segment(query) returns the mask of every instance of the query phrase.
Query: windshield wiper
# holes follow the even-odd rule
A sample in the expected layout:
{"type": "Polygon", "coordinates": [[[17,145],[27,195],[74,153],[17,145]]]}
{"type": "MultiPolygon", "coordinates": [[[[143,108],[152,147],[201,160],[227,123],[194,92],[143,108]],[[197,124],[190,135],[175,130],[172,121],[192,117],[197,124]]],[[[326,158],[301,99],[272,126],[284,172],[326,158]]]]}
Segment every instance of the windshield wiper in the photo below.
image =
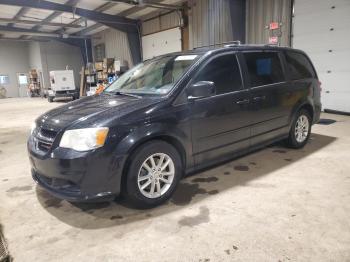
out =
{"type": "Polygon", "coordinates": [[[128,96],[136,98],[141,98],[143,97],[134,94],[126,93],[118,91],[114,92],[115,95],[121,95],[128,96]]]}

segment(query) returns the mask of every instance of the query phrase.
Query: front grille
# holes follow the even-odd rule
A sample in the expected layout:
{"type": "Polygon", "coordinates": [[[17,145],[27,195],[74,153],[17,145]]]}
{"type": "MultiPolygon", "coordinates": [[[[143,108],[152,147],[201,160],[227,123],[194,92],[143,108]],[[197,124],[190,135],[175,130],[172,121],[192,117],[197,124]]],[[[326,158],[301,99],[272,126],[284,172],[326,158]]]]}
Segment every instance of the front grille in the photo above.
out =
{"type": "Polygon", "coordinates": [[[39,128],[34,132],[36,147],[37,149],[43,152],[48,152],[52,147],[54,141],[57,135],[57,132],[55,131],[43,128],[39,128]]]}
{"type": "Polygon", "coordinates": [[[42,137],[48,138],[54,140],[57,134],[57,132],[55,131],[42,128],[41,128],[39,132],[40,133],[42,137]]]}

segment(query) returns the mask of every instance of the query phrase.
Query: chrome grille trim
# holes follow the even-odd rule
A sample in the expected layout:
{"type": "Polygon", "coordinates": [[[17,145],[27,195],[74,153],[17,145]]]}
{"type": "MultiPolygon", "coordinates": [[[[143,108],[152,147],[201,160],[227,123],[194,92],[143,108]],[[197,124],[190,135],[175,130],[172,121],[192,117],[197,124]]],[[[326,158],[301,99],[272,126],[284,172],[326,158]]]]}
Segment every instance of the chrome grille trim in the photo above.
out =
{"type": "Polygon", "coordinates": [[[43,128],[39,128],[39,126],[33,133],[35,145],[36,150],[47,153],[52,147],[54,141],[56,137],[58,132],[51,130],[43,128]]]}

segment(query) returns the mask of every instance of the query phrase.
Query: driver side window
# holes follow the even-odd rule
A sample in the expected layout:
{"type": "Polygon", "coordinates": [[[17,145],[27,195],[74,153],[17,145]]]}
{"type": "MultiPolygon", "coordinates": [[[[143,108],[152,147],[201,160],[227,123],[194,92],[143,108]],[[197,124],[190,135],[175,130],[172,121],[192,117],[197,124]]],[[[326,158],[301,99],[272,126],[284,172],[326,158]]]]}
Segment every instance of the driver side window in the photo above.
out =
{"type": "Polygon", "coordinates": [[[242,84],[240,72],[238,62],[235,54],[227,54],[226,55],[222,55],[213,59],[201,69],[200,73],[196,76],[193,82],[194,83],[201,81],[209,81],[214,82],[216,89],[216,94],[223,94],[235,91],[242,89],[242,84]]]}

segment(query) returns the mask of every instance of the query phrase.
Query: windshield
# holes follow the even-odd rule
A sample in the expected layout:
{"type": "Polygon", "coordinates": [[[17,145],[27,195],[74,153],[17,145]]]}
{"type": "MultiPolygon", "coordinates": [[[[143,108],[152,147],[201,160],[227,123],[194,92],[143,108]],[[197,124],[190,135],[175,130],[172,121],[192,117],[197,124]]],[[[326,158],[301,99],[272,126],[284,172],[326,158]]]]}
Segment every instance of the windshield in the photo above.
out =
{"type": "Polygon", "coordinates": [[[141,94],[160,95],[164,95],[169,93],[179,79],[196,59],[197,55],[175,55],[157,58],[144,62],[136,66],[124,74],[107,88],[106,88],[105,92],[117,92],[143,95],[141,94]]]}

